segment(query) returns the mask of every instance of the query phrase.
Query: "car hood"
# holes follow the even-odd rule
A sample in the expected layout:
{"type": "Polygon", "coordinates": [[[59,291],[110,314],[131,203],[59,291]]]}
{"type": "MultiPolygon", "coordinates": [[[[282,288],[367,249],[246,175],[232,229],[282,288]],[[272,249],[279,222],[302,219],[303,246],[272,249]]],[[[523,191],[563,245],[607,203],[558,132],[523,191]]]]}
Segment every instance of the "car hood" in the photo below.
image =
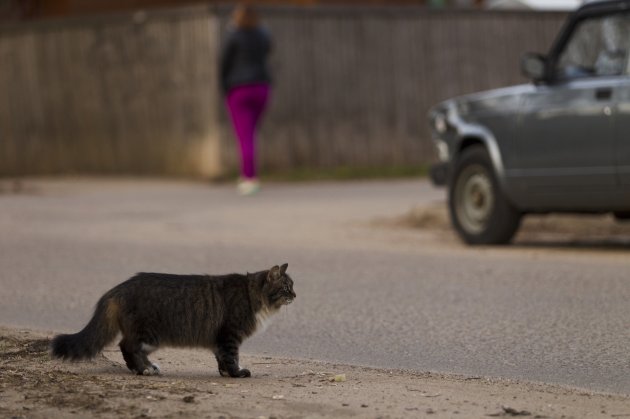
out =
{"type": "Polygon", "coordinates": [[[497,112],[503,113],[516,110],[521,102],[521,97],[525,94],[532,92],[536,88],[532,83],[524,84],[484,91],[452,98],[437,105],[433,108],[434,111],[445,110],[455,107],[460,115],[492,113],[497,112]]]}

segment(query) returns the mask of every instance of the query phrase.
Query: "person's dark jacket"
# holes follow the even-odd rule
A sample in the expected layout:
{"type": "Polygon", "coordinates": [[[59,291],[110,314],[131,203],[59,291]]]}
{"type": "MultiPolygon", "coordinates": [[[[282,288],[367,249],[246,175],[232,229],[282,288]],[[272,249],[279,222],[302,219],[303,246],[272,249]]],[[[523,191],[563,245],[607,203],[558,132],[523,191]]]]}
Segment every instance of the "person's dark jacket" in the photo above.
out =
{"type": "Polygon", "coordinates": [[[220,63],[220,74],[221,86],[224,93],[237,86],[261,83],[271,83],[271,76],[268,67],[267,59],[271,49],[271,40],[267,31],[263,28],[258,27],[249,29],[234,29],[229,32],[222,47],[220,63]]]}

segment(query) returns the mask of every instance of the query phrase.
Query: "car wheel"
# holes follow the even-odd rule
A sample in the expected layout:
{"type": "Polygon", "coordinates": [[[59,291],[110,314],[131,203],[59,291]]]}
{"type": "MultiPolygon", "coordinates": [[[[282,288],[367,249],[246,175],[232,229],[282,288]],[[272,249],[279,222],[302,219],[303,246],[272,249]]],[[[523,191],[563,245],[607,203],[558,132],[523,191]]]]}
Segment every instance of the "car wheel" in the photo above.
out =
{"type": "Polygon", "coordinates": [[[506,199],[500,189],[487,151],[482,146],[474,146],[464,150],[461,156],[457,161],[449,187],[449,209],[451,220],[457,232],[466,243],[474,245],[485,244],[502,244],[510,242],[520,224],[521,215],[506,199]]]}

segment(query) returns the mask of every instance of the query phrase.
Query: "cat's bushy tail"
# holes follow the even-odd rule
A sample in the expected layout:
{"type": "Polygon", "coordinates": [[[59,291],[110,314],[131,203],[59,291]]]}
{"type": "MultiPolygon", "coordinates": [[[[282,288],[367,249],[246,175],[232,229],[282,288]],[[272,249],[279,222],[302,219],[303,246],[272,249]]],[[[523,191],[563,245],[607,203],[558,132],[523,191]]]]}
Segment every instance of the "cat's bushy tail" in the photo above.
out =
{"type": "Polygon", "coordinates": [[[106,295],[99,300],[96,306],[93,316],[89,322],[80,332],[73,334],[63,334],[55,336],[51,343],[51,355],[55,358],[60,358],[73,361],[92,358],[98,354],[104,346],[111,342],[116,336],[119,330],[118,322],[119,304],[112,298],[106,295]]]}

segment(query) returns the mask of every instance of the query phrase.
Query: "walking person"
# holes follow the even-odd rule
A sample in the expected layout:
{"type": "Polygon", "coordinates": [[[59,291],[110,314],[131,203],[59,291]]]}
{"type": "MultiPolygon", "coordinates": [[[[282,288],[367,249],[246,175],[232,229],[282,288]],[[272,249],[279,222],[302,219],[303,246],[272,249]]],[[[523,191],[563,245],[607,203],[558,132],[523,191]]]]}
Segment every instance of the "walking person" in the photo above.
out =
{"type": "Polygon", "coordinates": [[[241,175],[237,186],[240,194],[250,195],[258,191],[260,186],[257,176],[256,165],[256,132],[259,121],[265,110],[269,99],[271,87],[271,77],[268,65],[268,57],[271,51],[271,39],[267,30],[261,26],[257,13],[249,5],[238,5],[232,15],[231,26],[222,47],[220,65],[221,84],[236,136],[238,139],[241,156],[241,175]]]}

